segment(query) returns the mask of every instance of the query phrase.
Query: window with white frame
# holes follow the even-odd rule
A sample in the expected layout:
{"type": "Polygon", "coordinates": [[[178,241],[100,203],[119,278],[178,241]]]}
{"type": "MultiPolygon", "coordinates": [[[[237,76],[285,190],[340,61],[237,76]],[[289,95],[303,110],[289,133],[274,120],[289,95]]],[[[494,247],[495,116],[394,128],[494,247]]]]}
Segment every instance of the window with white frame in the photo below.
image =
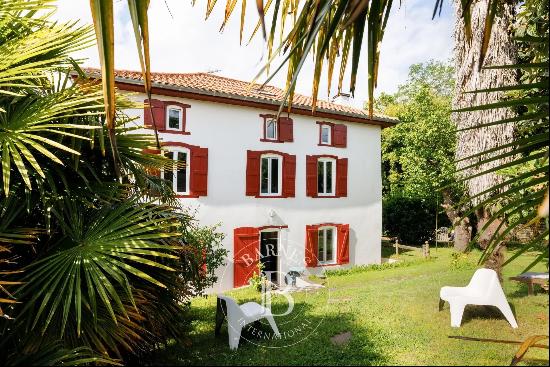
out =
{"type": "Polygon", "coordinates": [[[277,133],[278,135],[277,126],[277,120],[274,118],[266,118],[265,121],[265,138],[271,140],[277,140],[277,133]]]}
{"type": "Polygon", "coordinates": [[[190,151],[185,148],[171,150],[165,155],[176,163],[170,167],[166,168],[161,171],[161,177],[171,183],[174,193],[181,195],[189,195],[189,177],[190,171],[189,167],[190,151]]]}
{"type": "Polygon", "coordinates": [[[335,263],[336,259],[335,252],[335,227],[320,227],[318,231],[318,260],[319,264],[331,264],[335,263]]]}
{"type": "Polygon", "coordinates": [[[332,127],[330,125],[322,124],[320,127],[320,136],[321,144],[330,145],[331,145],[331,131],[332,127]]]}
{"type": "Polygon", "coordinates": [[[166,125],[166,129],[169,130],[183,131],[183,108],[178,106],[170,105],[167,107],[166,120],[167,118],[166,125]]]}
{"type": "Polygon", "coordinates": [[[317,165],[317,194],[320,196],[331,196],[335,195],[335,173],[336,163],[335,159],[331,158],[319,158],[317,165]]]}
{"type": "Polygon", "coordinates": [[[274,196],[281,195],[282,173],[282,156],[267,154],[269,155],[261,155],[260,180],[260,194],[263,196],[274,196]]]}

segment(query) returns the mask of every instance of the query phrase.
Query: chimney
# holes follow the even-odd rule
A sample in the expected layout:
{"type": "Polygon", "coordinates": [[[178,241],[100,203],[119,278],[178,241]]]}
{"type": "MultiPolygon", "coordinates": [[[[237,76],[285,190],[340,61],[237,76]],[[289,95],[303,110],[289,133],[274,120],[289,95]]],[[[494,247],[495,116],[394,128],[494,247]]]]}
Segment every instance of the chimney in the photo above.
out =
{"type": "Polygon", "coordinates": [[[350,106],[352,102],[352,97],[351,99],[350,93],[340,93],[338,94],[332,98],[332,102],[338,104],[348,106],[350,106]]]}

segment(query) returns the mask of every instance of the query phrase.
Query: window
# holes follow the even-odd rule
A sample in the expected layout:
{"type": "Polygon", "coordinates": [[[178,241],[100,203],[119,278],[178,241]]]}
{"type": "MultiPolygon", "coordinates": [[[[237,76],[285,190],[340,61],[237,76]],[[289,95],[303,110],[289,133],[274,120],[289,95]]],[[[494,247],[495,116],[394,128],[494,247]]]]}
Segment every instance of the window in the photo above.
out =
{"type": "Polygon", "coordinates": [[[331,126],[329,125],[321,125],[321,134],[320,141],[321,139],[321,144],[331,145],[331,126]]]}
{"type": "Polygon", "coordinates": [[[321,227],[318,231],[318,260],[319,264],[330,264],[335,263],[335,227],[321,227]]]}
{"type": "Polygon", "coordinates": [[[183,131],[183,109],[178,106],[167,106],[167,112],[166,119],[167,117],[166,126],[166,130],[172,130],[183,131]]]}
{"type": "Polygon", "coordinates": [[[269,140],[277,140],[277,120],[274,118],[267,118],[265,121],[265,138],[269,140]]]}
{"type": "Polygon", "coordinates": [[[335,187],[334,183],[335,173],[335,159],[329,158],[319,158],[317,164],[317,194],[320,196],[333,196],[335,193],[335,187]]]}
{"type": "Polygon", "coordinates": [[[179,149],[167,152],[167,157],[177,162],[177,165],[162,170],[161,177],[170,182],[171,182],[173,191],[177,194],[184,195],[189,195],[189,175],[190,171],[189,166],[190,155],[188,149],[179,149]]]}
{"type": "Polygon", "coordinates": [[[281,188],[282,164],[282,160],[280,156],[272,155],[261,155],[260,182],[260,194],[264,196],[270,196],[281,195],[281,188]]]}

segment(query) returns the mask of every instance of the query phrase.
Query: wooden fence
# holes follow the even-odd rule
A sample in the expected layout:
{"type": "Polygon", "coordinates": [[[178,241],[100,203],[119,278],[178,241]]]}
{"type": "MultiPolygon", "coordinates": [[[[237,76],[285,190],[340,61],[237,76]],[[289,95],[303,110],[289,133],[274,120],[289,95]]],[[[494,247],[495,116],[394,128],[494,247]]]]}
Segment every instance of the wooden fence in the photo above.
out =
{"type": "Polygon", "coordinates": [[[397,257],[399,256],[399,249],[402,249],[416,251],[421,251],[424,258],[430,258],[430,246],[427,240],[421,247],[416,247],[399,244],[397,237],[382,237],[382,245],[395,248],[395,252],[397,257]]]}

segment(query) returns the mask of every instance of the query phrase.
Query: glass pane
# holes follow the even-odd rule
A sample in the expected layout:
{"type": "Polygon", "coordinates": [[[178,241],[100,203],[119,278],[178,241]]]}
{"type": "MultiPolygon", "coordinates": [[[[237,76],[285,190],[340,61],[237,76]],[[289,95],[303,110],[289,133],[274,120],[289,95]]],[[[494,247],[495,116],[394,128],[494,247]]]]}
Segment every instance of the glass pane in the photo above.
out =
{"type": "Polygon", "coordinates": [[[279,159],[275,158],[271,158],[271,193],[274,194],[278,194],[279,192],[279,159]]]}
{"type": "Polygon", "coordinates": [[[324,251],[325,235],[325,231],[323,230],[319,230],[318,233],[318,259],[320,262],[324,262],[325,260],[324,251]]]}
{"type": "Polygon", "coordinates": [[[324,162],[320,161],[318,163],[318,193],[322,194],[325,193],[324,180],[324,175],[325,177],[324,170],[324,162]]]}
{"type": "Polygon", "coordinates": [[[328,144],[329,142],[329,127],[327,126],[322,126],[321,131],[321,142],[324,143],[328,144]]]}
{"type": "Polygon", "coordinates": [[[266,132],[266,138],[271,139],[275,139],[276,137],[276,121],[273,119],[267,121],[266,132]]]}
{"type": "Polygon", "coordinates": [[[330,194],[328,193],[333,193],[333,177],[332,172],[333,162],[331,161],[327,161],[326,163],[325,161],[326,169],[326,189],[325,193],[330,194]]]}
{"type": "MultiPolygon", "coordinates": [[[[187,170],[187,166],[183,167],[178,167],[176,181],[177,188],[177,192],[187,192],[187,179],[186,181],[187,176],[186,174],[187,170]]],[[[187,164],[187,154],[182,152],[178,152],[178,163],[181,164],[187,164]]]]}
{"type": "MultiPolygon", "coordinates": [[[[173,167],[166,167],[163,171],[163,178],[171,183],[171,187],[173,188],[173,167]]],[[[174,153],[172,152],[168,152],[166,155],[166,157],[172,160],[173,158],[174,160],[174,153]]]]}
{"type": "Polygon", "coordinates": [[[326,229],[326,256],[326,260],[327,262],[332,261],[334,260],[333,253],[333,229],[326,229]]]}
{"type": "Polygon", "coordinates": [[[169,109],[169,117],[168,124],[169,128],[174,129],[180,129],[180,110],[176,109],[169,109]]]}
{"type": "Polygon", "coordinates": [[[261,163],[261,193],[268,193],[268,162],[269,162],[268,158],[262,158],[261,163]]]}

